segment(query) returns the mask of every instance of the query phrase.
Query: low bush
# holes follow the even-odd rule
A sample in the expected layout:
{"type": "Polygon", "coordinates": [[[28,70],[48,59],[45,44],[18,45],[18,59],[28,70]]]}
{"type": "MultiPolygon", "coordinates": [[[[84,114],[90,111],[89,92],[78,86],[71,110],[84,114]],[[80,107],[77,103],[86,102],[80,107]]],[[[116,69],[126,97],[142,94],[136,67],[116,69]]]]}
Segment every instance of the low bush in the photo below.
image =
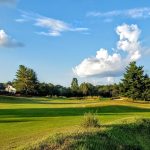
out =
{"type": "Polygon", "coordinates": [[[81,125],[86,128],[91,127],[100,127],[99,120],[95,114],[93,113],[88,112],[90,113],[86,113],[84,114],[83,123],[82,121],[81,125]]]}

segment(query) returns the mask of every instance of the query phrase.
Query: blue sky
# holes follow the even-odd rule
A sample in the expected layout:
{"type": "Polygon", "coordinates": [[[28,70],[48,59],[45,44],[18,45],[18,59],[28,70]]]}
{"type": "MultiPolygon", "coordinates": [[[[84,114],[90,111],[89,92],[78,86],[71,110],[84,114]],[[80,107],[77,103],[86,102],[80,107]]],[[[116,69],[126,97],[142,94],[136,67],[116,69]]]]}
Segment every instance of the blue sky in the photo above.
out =
{"type": "Polygon", "coordinates": [[[50,82],[56,84],[69,85],[73,77],[77,77],[80,82],[87,81],[91,82],[94,84],[102,84],[112,82],[118,82],[122,75],[125,67],[130,61],[135,60],[137,61],[138,65],[143,65],[147,73],[150,74],[149,60],[150,56],[150,5],[149,0],[122,0],[120,3],[120,0],[53,0],[47,0],[43,1],[39,0],[0,0],[0,67],[1,69],[0,82],[5,82],[13,80],[19,65],[22,64],[32,68],[37,72],[38,77],[41,82],[50,82]]]}

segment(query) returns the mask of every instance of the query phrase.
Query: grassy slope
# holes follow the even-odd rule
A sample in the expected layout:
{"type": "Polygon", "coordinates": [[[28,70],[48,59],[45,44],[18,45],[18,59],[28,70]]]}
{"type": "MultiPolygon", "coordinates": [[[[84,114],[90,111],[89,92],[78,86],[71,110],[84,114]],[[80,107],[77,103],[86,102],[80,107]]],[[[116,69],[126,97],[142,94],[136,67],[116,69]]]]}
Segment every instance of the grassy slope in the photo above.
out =
{"type": "Polygon", "coordinates": [[[82,128],[71,134],[57,134],[53,136],[48,137],[47,139],[33,145],[26,147],[25,150],[45,150],[49,149],[58,150],[149,150],[150,146],[150,141],[149,143],[150,137],[150,119],[128,119],[130,120],[119,121],[114,125],[101,126],[100,128],[85,128],[87,129],[82,128]]]}
{"type": "Polygon", "coordinates": [[[121,101],[109,101],[87,100],[89,101],[81,100],[50,99],[42,98],[22,98],[4,97],[0,97],[0,149],[12,149],[17,147],[24,146],[35,141],[54,133],[59,132],[66,132],[75,130],[81,122],[82,117],[85,112],[97,112],[102,123],[104,124],[112,122],[113,123],[114,121],[126,118],[139,117],[150,117],[150,104],[143,104],[121,101]]]}

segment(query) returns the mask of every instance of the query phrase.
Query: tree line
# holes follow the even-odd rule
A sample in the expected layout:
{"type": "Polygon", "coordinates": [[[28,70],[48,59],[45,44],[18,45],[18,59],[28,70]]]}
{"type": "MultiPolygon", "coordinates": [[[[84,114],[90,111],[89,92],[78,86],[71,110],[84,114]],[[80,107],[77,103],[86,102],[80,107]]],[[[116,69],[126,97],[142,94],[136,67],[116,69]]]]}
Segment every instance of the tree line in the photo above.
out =
{"type": "Polygon", "coordinates": [[[136,62],[131,62],[126,68],[126,70],[123,76],[123,78],[119,84],[105,85],[97,85],[95,86],[90,83],[84,82],[79,85],[77,78],[73,78],[70,87],[66,87],[59,85],[54,85],[51,83],[43,83],[39,82],[35,71],[34,70],[23,65],[20,65],[19,68],[16,73],[16,79],[14,79],[12,83],[11,81],[12,86],[16,88],[18,94],[22,95],[37,96],[55,96],[76,97],[92,96],[111,97],[116,97],[123,96],[128,97],[134,99],[146,100],[150,100],[150,79],[148,75],[144,73],[143,66],[138,66],[137,67],[136,62]]]}

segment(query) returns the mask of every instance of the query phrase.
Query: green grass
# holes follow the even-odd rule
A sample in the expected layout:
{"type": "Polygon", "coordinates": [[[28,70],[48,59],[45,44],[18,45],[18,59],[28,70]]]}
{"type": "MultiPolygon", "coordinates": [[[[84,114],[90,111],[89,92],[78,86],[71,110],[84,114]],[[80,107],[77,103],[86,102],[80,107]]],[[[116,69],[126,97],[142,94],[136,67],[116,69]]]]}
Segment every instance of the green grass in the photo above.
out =
{"type": "Polygon", "coordinates": [[[51,136],[41,142],[35,144],[27,147],[26,146],[25,150],[44,150],[49,149],[58,150],[149,150],[150,146],[150,141],[149,143],[150,137],[150,119],[140,119],[136,120],[130,119],[127,121],[121,121],[114,125],[105,126],[107,125],[101,127],[101,128],[105,128],[105,130],[101,130],[98,128],[91,128],[87,130],[80,129],[78,132],[76,132],[69,134],[57,134],[53,136],[51,136]]]}
{"type": "Polygon", "coordinates": [[[56,133],[63,132],[73,132],[78,128],[81,123],[83,116],[85,112],[91,112],[95,113],[96,112],[102,124],[113,124],[118,120],[122,120],[126,118],[141,117],[146,117],[150,118],[150,104],[140,103],[135,103],[126,101],[104,100],[94,100],[90,99],[86,100],[64,99],[59,99],[37,98],[24,98],[8,97],[0,96],[0,149],[14,149],[28,145],[47,137],[56,133]]]}

